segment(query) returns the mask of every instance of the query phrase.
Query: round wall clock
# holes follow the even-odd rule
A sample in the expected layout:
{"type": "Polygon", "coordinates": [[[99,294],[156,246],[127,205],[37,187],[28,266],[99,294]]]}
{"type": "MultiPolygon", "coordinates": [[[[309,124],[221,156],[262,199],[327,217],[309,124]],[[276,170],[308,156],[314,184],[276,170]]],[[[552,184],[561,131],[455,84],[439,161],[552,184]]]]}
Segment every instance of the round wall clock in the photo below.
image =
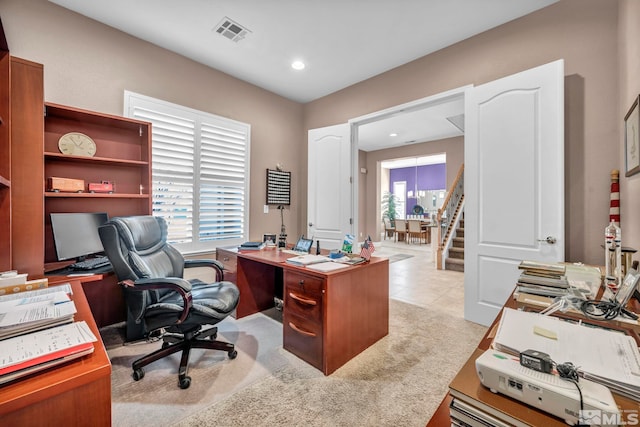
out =
{"type": "Polygon", "coordinates": [[[63,135],[58,142],[58,147],[61,153],[69,155],[86,156],[93,157],[96,152],[96,143],[88,136],[78,132],[71,132],[63,135]]]}

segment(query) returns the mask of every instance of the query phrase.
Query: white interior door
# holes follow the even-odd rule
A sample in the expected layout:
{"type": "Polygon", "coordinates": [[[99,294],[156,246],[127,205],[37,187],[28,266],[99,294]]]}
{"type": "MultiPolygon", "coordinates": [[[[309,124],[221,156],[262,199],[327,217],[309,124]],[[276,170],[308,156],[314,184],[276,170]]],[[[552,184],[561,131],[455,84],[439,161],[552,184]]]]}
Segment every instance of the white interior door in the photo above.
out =
{"type": "Polygon", "coordinates": [[[517,267],[521,260],[564,261],[564,77],[563,60],[548,64],[469,89],[465,101],[465,318],[484,325],[491,323],[514,288],[519,274],[517,267]]]}
{"type": "Polygon", "coordinates": [[[308,130],[308,224],[307,235],[319,241],[322,249],[341,249],[344,237],[347,233],[353,234],[352,214],[351,147],[350,127],[347,123],[328,127],[308,130]]]}

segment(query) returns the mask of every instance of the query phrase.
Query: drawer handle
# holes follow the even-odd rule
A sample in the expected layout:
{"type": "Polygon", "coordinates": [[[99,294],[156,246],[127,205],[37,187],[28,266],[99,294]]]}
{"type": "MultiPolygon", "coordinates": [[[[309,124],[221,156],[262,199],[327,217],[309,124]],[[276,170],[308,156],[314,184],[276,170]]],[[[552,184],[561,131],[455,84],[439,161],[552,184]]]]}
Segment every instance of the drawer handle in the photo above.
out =
{"type": "Polygon", "coordinates": [[[289,295],[290,297],[299,302],[305,304],[314,306],[318,303],[315,300],[304,298],[290,292],[289,295]]]}
{"type": "Polygon", "coordinates": [[[317,334],[307,331],[303,330],[299,328],[294,324],[291,322],[289,322],[289,326],[294,330],[301,334],[311,337],[315,337],[316,335],[317,334]]]}
{"type": "Polygon", "coordinates": [[[229,257],[225,257],[224,256],[223,261],[229,261],[229,257]]]}

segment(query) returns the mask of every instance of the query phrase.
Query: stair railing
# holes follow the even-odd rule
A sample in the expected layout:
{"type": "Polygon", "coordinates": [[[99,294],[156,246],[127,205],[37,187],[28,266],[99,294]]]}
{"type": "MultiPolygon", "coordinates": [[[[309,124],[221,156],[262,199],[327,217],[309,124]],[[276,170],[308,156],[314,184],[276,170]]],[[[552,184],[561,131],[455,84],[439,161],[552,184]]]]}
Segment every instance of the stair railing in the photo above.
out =
{"type": "Polygon", "coordinates": [[[437,269],[442,269],[442,254],[444,250],[446,241],[451,234],[454,223],[454,216],[459,205],[464,196],[464,164],[462,164],[453,183],[452,182],[451,188],[448,192],[442,206],[438,211],[436,219],[437,241],[438,247],[437,251],[436,264],[437,269]]]}

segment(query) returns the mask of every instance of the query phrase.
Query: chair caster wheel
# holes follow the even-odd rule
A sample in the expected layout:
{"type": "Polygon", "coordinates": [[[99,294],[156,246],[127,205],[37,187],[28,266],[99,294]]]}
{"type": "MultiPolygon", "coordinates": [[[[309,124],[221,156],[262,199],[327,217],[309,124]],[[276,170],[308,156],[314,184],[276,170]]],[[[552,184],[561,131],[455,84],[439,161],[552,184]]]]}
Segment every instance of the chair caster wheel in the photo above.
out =
{"type": "Polygon", "coordinates": [[[228,355],[229,359],[234,359],[236,358],[238,353],[237,352],[235,349],[233,350],[229,352],[228,351],[228,355]]]}
{"type": "Polygon", "coordinates": [[[191,379],[189,376],[185,376],[184,378],[179,379],[179,387],[182,389],[186,389],[190,387],[191,379]]]}
{"type": "Polygon", "coordinates": [[[138,381],[142,379],[143,378],[145,374],[142,368],[141,368],[134,370],[132,376],[134,380],[134,381],[138,381]]]}

